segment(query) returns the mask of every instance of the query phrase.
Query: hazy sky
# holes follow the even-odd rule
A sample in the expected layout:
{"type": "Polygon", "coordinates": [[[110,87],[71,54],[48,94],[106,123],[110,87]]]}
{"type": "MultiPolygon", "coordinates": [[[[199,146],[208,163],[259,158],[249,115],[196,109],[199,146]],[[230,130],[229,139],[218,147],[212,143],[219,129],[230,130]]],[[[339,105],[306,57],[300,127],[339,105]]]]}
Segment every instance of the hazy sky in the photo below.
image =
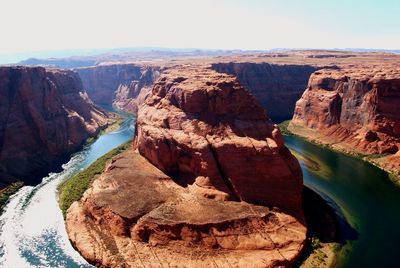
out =
{"type": "Polygon", "coordinates": [[[183,0],[144,0],[140,1],[130,0],[109,0],[1,0],[0,19],[0,53],[79,48],[102,48],[146,46],[173,47],[245,49],[296,48],[400,48],[400,0],[230,0],[203,0],[199,1],[183,0]]]}

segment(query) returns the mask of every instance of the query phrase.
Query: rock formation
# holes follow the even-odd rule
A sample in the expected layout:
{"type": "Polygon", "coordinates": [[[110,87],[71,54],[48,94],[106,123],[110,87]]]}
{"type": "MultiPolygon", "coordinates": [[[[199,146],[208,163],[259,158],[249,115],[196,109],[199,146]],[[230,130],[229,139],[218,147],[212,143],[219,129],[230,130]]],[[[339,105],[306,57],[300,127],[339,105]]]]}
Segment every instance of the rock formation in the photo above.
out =
{"type": "Polygon", "coordinates": [[[235,77],[204,68],[186,66],[172,68],[163,72],[139,108],[134,147],[112,159],[108,164],[105,171],[96,179],[80,201],[73,204],[66,213],[66,227],[71,242],[90,263],[112,267],[150,267],[157,266],[188,267],[262,267],[289,266],[298,256],[303,247],[306,229],[304,225],[302,206],[302,176],[298,162],[284,145],[279,131],[255,100],[239,83],[235,77]]]}
{"type": "Polygon", "coordinates": [[[41,67],[0,67],[0,178],[3,185],[18,180],[22,180],[29,184],[39,183],[41,178],[54,168],[54,164],[64,160],[71,153],[78,149],[85,141],[89,137],[95,136],[107,123],[106,114],[93,105],[82,88],[81,82],[77,73],[71,71],[47,70],[41,67]]]}
{"type": "Polygon", "coordinates": [[[88,93],[90,97],[95,103],[109,106],[113,105],[117,108],[131,112],[137,112],[137,106],[136,99],[143,88],[150,87],[153,83],[155,79],[159,76],[160,68],[154,67],[143,66],[132,64],[113,64],[111,65],[102,65],[91,67],[76,69],[82,79],[83,87],[88,93]]]}
{"type": "Polygon", "coordinates": [[[305,64],[283,64],[255,63],[248,62],[236,63],[231,62],[229,63],[217,63],[212,65],[213,69],[219,72],[235,75],[243,86],[247,89],[268,112],[269,116],[275,121],[286,120],[292,117],[296,101],[300,98],[306,86],[310,76],[317,68],[313,66],[305,64]]]}
{"type": "Polygon", "coordinates": [[[239,83],[234,77],[205,70],[185,68],[170,70],[168,74],[161,77],[152,89],[152,94],[147,97],[138,114],[136,144],[140,153],[158,168],[174,177],[183,185],[193,185],[193,190],[218,199],[241,200],[264,205],[271,205],[298,211],[301,204],[301,196],[289,193],[301,192],[302,182],[300,169],[297,161],[283,144],[282,137],[277,126],[273,124],[255,100],[239,83]],[[255,178],[250,182],[249,177],[255,178]]]}
{"type": "MultiPolygon", "coordinates": [[[[396,65],[388,66],[355,66],[333,70],[326,69],[315,72],[310,78],[308,86],[301,99],[297,102],[294,117],[288,129],[293,132],[325,144],[330,144],[333,148],[351,153],[355,152],[363,154],[396,154],[400,149],[400,67],[396,65]]],[[[400,164],[397,169],[400,170],[400,164]]]]}

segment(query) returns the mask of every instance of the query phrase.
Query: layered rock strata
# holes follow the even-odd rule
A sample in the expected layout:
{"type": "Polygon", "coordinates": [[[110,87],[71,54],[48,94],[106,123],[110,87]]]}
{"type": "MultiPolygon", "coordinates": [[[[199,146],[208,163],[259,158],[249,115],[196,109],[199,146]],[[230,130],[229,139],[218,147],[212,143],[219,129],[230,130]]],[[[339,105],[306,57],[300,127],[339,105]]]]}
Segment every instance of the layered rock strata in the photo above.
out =
{"type": "Polygon", "coordinates": [[[265,267],[288,266],[293,263],[303,248],[306,230],[304,223],[301,203],[302,191],[302,178],[299,164],[284,145],[279,130],[266,115],[264,111],[234,77],[203,68],[185,67],[166,70],[145,97],[138,114],[134,147],[112,159],[108,164],[105,171],[96,179],[80,201],[73,204],[66,213],[66,227],[71,242],[90,263],[112,267],[153,267],[157,266],[188,267],[265,267]]]}
{"type": "Polygon", "coordinates": [[[389,158],[391,163],[382,163],[383,166],[390,166],[392,170],[400,170],[400,160],[393,161],[400,147],[400,68],[396,65],[376,66],[343,68],[335,70],[321,70],[314,73],[311,77],[307,88],[303,95],[296,105],[295,113],[289,127],[290,131],[322,143],[331,145],[335,149],[351,153],[355,152],[368,155],[393,155],[389,158]]]}
{"type": "Polygon", "coordinates": [[[84,87],[93,101],[98,104],[111,106],[130,112],[137,112],[137,104],[136,100],[142,89],[146,88],[151,86],[160,73],[160,68],[131,64],[106,64],[97,66],[76,69],[80,76],[84,87]]]}
{"type": "Polygon", "coordinates": [[[312,73],[317,70],[317,67],[305,64],[279,64],[259,63],[243,62],[241,63],[232,62],[228,63],[220,63],[212,64],[212,68],[217,71],[233,75],[237,77],[240,82],[257,100],[268,112],[269,116],[275,121],[290,119],[293,114],[296,101],[300,98],[306,87],[309,78],[312,73]]]}
{"type": "Polygon", "coordinates": [[[0,177],[2,185],[18,180],[22,180],[29,184],[39,183],[41,178],[54,168],[55,164],[63,160],[80,147],[88,137],[93,137],[103,128],[107,126],[107,114],[95,107],[83,90],[81,82],[77,73],[71,71],[47,70],[41,67],[0,67],[0,177]]]}

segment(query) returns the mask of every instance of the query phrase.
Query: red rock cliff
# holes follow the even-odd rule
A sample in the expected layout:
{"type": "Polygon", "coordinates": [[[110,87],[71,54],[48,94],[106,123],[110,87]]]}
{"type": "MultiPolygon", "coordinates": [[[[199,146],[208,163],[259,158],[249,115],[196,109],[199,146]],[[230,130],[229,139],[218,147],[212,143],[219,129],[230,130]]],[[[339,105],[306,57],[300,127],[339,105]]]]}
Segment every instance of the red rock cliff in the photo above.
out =
{"type": "Polygon", "coordinates": [[[239,83],[234,77],[205,69],[186,68],[170,70],[157,81],[138,113],[135,143],[140,153],[161,170],[177,178],[182,185],[191,185],[194,191],[208,197],[227,200],[242,200],[263,205],[276,206],[293,211],[301,210],[302,175],[297,161],[284,145],[279,129],[271,121],[256,101],[239,83]]]}
{"type": "Polygon", "coordinates": [[[113,105],[117,108],[131,112],[137,112],[137,106],[136,99],[143,88],[151,86],[156,78],[158,77],[160,71],[158,67],[150,67],[131,64],[114,64],[110,65],[103,65],[77,69],[77,71],[81,77],[84,89],[86,90],[93,101],[98,104],[109,105],[113,105]]]}
{"type": "Polygon", "coordinates": [[[23,180],[30,184],[38,183],[42,176],[51,170],[52,164],[60,161],[79,148],[86,139],[97,134],[101,128],[107,126],[106,114],[93,106],[82,88],[81,82],[77,73],[71,71],[47,70],[41,67],[0,67],[0,175],[2,184],[6,184],[15,180],[23,180]]]}
{"type": "Polygon", "coordinates": [[[297,259],[304,245],[306,229],[304,225],[301,203],[302,191],[302,176],[298,162],[284,145],[278,128],[272,123],[252,96],[241,86],[236,78],[204,68],[185,67],[166,70],[145,97],[139,109],[134,147],[112,159],[102,174],[98,176],[79,202],[73,203],[66,213],[66,228],[72,243],[89,262],[98,266],[117,267],[154,267],[158,266],[189,267],[288,267],[297,259]]]}
{"type": "Polygon", "coordinates": [[[349,152],[356,152],[366,154],[395,154],[400,148],[400,70],[396,64],[388,66],[374,66],[345,68],[334,70],[321,70],[314,73],[310,78],[308,86],[301,99],[297,102],[294,116],[289,128],[293,132],[327,144],[331,144],[334,148],[349,152]]]}
{"type": "Polygon", "coordinates": [[[299,65],[287,64],[251,63],[234,63],[217,63],[212,65],[213,69],[219,72],[235,75],[243,86],[247,89],[268,112],[269,116],[275,121],[290,119],[292,117],[296,101],[300,98],[310,76],[317,68],[306,64],[299,65]]]}

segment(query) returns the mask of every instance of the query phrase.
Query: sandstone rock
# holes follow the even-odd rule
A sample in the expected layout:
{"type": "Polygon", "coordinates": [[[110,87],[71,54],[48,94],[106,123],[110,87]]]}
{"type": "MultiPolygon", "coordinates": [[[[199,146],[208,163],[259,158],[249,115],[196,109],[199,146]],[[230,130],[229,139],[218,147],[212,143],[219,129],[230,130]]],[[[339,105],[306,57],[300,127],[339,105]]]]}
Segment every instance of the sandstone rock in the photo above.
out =
{"type": "Polygon", "coordinates": [[[66,217],[66,228],[71,241],[85,259],[94,264],[109,267],[154,267],[158,266],[181,267],[209,267],[217,265],[219,267],[265,267],[288,266],[296,259],[303,246],[306,231],[304,225],[293,217],[283,213],[278,209],[270,209],[266,207],[253,205],[245,202],[221,201],[200,197],[192,194],[189,189],[178,185],[170,178],[152,165],[138,153],[131,149],[113,159],[102,174],[85,193],[80,202],[76,202],[68,209],[66,217]]]}
{"type": "Polygon", "coordinates": [[[65,159],[71,153],[78,149],[87,138],[95,136],[99,131],[107,125],[107,114],[103,112],[94,106],[83,91],[81,82],[78,75],[71,71],[47,70],[41,67],[0,67],[0,175],[1,183],[6,184],[16,180],[22,180],[29,184],[39,183],[42,176],[46,175],[49,171],[55,168],[55,163],[65,159]]]}
{"type": "Polygon", "coordinates": [[[304,223],[302,207],[302,176],[298,162],[284,145],[281,134],[252,96],[244,89],[234,77],[201,67],[183,66],[165,70],[151,90],[144,93],[138,114],[134,147],[112,159],[102,174],[96,179],[80,201],[73,204],[68,210],[66,216],[66,226],[69,237],[76,249],[92,264],[110,267],[153,267],[157,266],[180,267],[270,267],[289,266],[297,259],[304,245],[306,230],[304,223]]]}
{"type": "Polygon", "coordinates": [[[237,63],[232,62],[228,63],[216,63],[211,66],[214,70],[236,76],[240,82],[257,100],[268,112],[269,116],[275,120],[289,119],[292,117],[296,101],[300,98],[307,84],[308,79],[313,72],[317,70],[317,67],[309,65],[305,63],[301,64],[277,64],[261,63],[243,62],[237,63]]]}
{"type": "Polygon", "coordinates": [[[296,133],[315,139],[324,143],[332,144],[335,148],[346,151],[373,154],[396,153],[399,149],[398,145],[400,141],[400,68],[395,66],[384,68],[363,67],[359,66],[350,69],[322,70],[314,73],[310,78],[309,84],[301,99],[297,102],[294,116],[289,128],[296,133]]]}
{"type": "Polygon", "coordinates": [[[137,112],[137,104],[136,100],[142,89],[149,87],[153,84],[154,80],[159,76],[160,68],[158,67],[151,67],[143,65],[129,64],[106,64],[92,67],[80,68],[76,69],[82,80],[83,86],[95,103],[110,106],[112,105],[119,109],[131,112],[137,112]]]}
{"type": "Polygon", "coordinates": [[[274,125],[254,99],[239,83],[234,77],[209,70],[185,67],[187,68],[166,70],[155,84],[152,91],[140,107],[138,115],[135,143],[141,155],[147,158],[152,164],[173,177],[182,185],[190,185],[193,191],[208,197],[224,200],[240,200],[262,205],[275,206],[293,213],[301,211],[302,174],[297,161],[284,145],[278,127],[274,125]]]}

